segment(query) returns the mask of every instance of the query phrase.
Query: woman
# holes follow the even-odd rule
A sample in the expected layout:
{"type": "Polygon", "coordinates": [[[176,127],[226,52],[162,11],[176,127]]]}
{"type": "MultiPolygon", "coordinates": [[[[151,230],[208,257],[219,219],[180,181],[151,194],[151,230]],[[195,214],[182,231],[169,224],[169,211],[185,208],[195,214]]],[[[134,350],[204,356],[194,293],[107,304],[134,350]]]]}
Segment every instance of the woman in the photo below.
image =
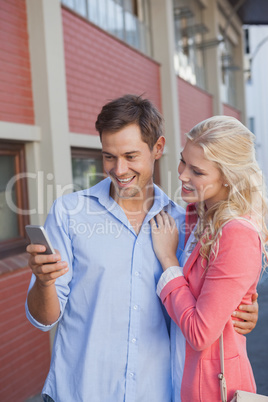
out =
{"type": "Polygon", "coordinates": [[[157,291],[170,316],[177,325],[172,328],[172,368],[174,391],[174,401],[220,401],[220,391],[218,375],[220,371],[219,350],[219,338],[222,332],[225,346],[225,374],[229,401],[237,389],[256,392],[256,386],[246,350],[246,338],[234,331],[231,315],[238,307],[240,303],[247,304],[251,303],[251,295],[255,292],[262,265],[262,252],[268,237],[264,217],[266,213],[266,208],[263,191],[263,178],[254,156],[253,134],[235,118],[224,116],[215,116],[196,125],[187,135],[187,142],[181,154],[181,161],[178,169],[182,185],[181,194],[183,200],[189,203],[186,214],[186,242],[184,254],[179,262],[176,257],[178,237],[174,221],[168,214],[161,212],[151,223],[154,249],[164,271],[159,281],[157,291]],[[185,356],[181,353],[185,349],[185,356]]]}

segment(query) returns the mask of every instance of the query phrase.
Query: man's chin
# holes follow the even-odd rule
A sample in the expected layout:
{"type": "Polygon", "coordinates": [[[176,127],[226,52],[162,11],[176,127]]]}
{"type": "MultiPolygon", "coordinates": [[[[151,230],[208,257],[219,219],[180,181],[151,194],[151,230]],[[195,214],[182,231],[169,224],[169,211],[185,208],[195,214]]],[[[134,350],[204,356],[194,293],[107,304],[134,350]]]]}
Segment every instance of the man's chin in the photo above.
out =
{"type": "Polygon", "coordinates": [[[115,193],[118,198],[123,199],[130,199],[135,197],[139,195],[140,192],[136,189],[138,188],[133,188],[129,187],[125,188],[118,188],[118,186],[114,186],[115,193]]]}

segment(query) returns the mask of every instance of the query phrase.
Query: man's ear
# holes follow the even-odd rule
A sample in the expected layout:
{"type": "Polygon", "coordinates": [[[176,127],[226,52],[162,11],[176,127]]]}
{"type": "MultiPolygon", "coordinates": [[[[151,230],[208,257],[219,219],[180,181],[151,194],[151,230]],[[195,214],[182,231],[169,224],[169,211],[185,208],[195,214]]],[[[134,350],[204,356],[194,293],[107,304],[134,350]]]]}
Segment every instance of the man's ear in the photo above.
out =
{"type": "Polygon", "coordinates": [[[155,160],[156,160],[160,159],[163,153],[165,144],[165,138],[166,137],[162,136],[161,137],[160,136],[155,144],[153,150],[154,148],[155,160]]]}

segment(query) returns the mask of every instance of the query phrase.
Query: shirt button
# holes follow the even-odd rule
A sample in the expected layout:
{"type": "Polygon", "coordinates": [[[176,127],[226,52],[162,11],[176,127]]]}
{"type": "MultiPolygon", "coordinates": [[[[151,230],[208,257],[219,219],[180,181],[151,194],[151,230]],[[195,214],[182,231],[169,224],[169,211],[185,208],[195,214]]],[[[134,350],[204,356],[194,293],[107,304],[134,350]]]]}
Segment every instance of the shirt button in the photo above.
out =
{"type": "Polygon", "coordinates": [[[132,372],[130,372],[129,375],[130,378],[133,378],[134,377],[134,373],[132,372]]]}
{"type": "Polygon", "coordinates": [[[135,273],[136,278],[137,277],[141,276],[140,275],[140,274],[137,270],[135,273]]]}
{"type": "Polygon", "coordinates": [[[133,308],[134,310],[138,310],[138,305],[134,305],[133,308]]]}
{"type": "Polygon", "coordinates": [[[133,338],[132,341],[132,343],[136,343],[137,339],[135,338],[133,338]]]}

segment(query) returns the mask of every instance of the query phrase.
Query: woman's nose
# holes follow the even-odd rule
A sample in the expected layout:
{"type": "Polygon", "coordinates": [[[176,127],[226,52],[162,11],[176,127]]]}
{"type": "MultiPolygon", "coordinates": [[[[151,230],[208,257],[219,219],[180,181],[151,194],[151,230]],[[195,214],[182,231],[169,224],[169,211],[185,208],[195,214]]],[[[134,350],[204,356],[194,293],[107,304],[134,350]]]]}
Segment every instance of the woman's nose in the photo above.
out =
{"type": "Polygon", "coordinates": [[[179,175],[179,179],[182,181],[189,181],[188,169],[184,165],[182,162],[179,164],[178,171],[179,175]]]}

